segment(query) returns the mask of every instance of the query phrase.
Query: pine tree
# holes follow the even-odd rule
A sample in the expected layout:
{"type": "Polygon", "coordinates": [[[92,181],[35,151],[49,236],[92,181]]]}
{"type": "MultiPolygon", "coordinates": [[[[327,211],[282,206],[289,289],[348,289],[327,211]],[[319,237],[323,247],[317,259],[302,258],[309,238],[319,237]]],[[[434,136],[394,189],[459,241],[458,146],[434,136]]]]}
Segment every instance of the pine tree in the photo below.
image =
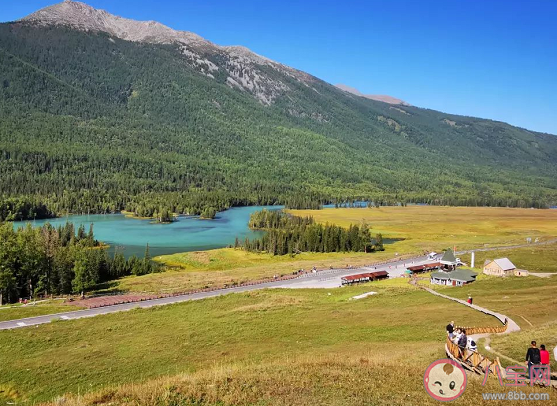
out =
{"type": "Polygon", "coordinates": [[[87,237],[88,242],[90,246],[94,246],[95,245],[94,232],[94,225],[92,222],[89,227],[89,231],[87,237]]]}

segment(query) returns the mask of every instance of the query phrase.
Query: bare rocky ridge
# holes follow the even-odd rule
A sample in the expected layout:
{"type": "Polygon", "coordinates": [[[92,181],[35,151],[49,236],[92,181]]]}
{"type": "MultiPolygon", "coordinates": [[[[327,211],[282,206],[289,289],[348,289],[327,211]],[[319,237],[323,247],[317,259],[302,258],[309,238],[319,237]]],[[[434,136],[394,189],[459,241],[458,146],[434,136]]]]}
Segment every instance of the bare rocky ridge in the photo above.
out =
{"type": "Polygon", "coordinates": [[[22,22],[44,25],[58,25],[70,27],[77,30],[103,32],[120,39],[137,42],[160,44],[178,44],[189,63],[204,75],[214,78],[216,73],[225,73],[227,85],[250,93],[265,105],[270,105],[276,97],[289,90],[288,84],[267,74],[262,67],[271,67],[282,74],[309,86],[317,79],[312,76],[259,55],[242,46],[219,46],[191,32],[175,30],[155,21],[137,21],[116,16],[105,11],[96,9],[84,3],[67,0],[61,3],[44,8],[20,20],[22,22]],[[219,56],[218,64],[211,60],[215,56],[219,56]]]}
{"type": "Polygon", "coordinates": [[[410,106],[410,104],[400,99],[391,96],[385,95],[367,95],[362,93],[355,88],[342,84],[337,84],[336,87],[344,91],[355,95],[373,100],[384,102],[390,104],[397,105],[410,106]]]}

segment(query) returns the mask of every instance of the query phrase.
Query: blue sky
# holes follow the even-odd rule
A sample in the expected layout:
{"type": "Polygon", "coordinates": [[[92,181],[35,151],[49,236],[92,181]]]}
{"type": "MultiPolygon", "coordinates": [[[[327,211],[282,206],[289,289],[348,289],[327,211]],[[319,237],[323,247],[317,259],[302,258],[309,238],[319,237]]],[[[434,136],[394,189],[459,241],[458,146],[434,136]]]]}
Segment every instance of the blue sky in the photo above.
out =
{"type": "MultiPolygon", "coordinates": [[[[557,134],[557,0],[502,1],[492,0],[402,0],[394,1],[266,0],[220,1],[202,0],[87,0],[88,4],[127,18],[159,21],[176,29],[192,31],[220,45],[244,45],[258,53],[312,74],[334,84],[343,83],[357,88],[364,93],[386,94],[401,98],[415,105],[452,113],[496,119],[530,129],[557,134]]],[[[14,20],[55,2],[51,0],[0,0],[0,21],[14,20]]]]}

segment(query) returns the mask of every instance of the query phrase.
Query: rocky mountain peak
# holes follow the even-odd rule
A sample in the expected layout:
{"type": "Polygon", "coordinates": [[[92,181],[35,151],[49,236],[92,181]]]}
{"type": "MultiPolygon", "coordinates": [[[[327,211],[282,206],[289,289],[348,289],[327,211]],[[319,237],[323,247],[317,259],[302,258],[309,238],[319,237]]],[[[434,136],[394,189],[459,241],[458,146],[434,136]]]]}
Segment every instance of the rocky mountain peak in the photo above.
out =
{"type": "Polygon", "coordinates": [[[229,87],[249,92],[263,104],[269,105],[281,94],[289,90],[288,84],[268,74],[261,66],[269,66],[282,74],[308,85],[316,79],[310,75],[286,66],[255,53],[243,46],[219,46],[192,32],[175,30],[156,21],[137,21],[116,16],[105,11],[96,9],[84,3],[68,0],[42,9],[20,20],[21,22],[42,25],[59,25],[82,31],[103,32],[120,39],[137,42],[160,44],[177,44],[190,64],[201,73],[214,79],[216,71],[227,73],[226,83],[229,87]]]}
{"type": "Polygon", "coordinates": [[[361,93],[358,89],[342,84],[337,84],[336,87],[344,91],[352,94],[358,96],[366,98],[373,100],[384,102],[389,104],[398,105],[409,106],[410,104],[400,99],[387,95],[368,95],[361,93]]]}

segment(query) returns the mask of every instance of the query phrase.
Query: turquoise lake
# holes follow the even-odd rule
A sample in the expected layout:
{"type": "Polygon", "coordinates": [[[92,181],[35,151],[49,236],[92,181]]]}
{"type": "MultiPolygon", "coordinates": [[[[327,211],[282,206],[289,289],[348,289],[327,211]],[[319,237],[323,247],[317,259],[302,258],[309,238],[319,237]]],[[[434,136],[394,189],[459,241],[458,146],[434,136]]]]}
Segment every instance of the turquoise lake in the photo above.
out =
{"type": "MultiPolygon", "coordinates": [[[[193,216],[179,216],[178,221],[168,224],[160,224],[154,223],[150,220],[142,220],[130,218],[122,214],[94,215],[74,215],[61,218],[30,221],[33,226],[41,226],[48,222],[56,227],[64,224],[68,221],[74,223],[76,230],[82,223],[88,232],[90,223],[94,224],[94,230],[95,238],[110,245],[112,253],[115,249],[122,250],[126,257],[134,255],[143,257],[146,245],[149,244],[151,256],[155,256],[190,251],[206,250],[225,247],[233,244],[237,236],[241,241],[247,237],[251,238],[263,236],[262,232],[249,230],[248,221],[251,213],[264,209],[275,210],[281,209],[283,206],[250,206],[233,208],[218,213],[214,220],[206,220],[193,216]]],[[[23,227],[27,222],[16,222],[13,227],[23,227]]]]}

